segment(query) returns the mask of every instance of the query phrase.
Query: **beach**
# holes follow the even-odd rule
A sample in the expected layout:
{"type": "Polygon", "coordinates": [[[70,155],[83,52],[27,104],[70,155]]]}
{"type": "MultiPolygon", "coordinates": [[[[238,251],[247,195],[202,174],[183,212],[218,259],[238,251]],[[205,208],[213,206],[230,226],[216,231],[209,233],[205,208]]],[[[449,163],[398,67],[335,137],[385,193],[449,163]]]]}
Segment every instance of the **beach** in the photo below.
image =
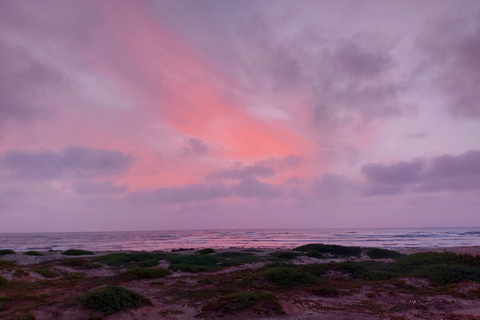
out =
{"type": "Polygon", "coordinates": [[[480,286],[471,266],[459,266],[480,260],[480,247],[422,248],[408,248],[391,250],[321,245],[308,245],[291,250],[240,248],[156,251],[152,252],[124,251],[92,252],[77,250],[68,255],[63,251],[44,251],[31,255],[20,252],[0,255],[0,275],[8,282],[0,287],[0,318],[7,319],[203,319],[431,319],[480,319],[480,286]],[[107,311],[87,305],[85,296],[101,288],[124,288],[142,296],[149,302],[144,305],[113,311],[107,311]],[[441,265],[450,264],[445,270],[449,272],[458,267],[463,278],[449,278],[432,276],[421,271],[392,273],[388,271],[411,266],[411,257],[434,265],[430,272],[441,265]]]}

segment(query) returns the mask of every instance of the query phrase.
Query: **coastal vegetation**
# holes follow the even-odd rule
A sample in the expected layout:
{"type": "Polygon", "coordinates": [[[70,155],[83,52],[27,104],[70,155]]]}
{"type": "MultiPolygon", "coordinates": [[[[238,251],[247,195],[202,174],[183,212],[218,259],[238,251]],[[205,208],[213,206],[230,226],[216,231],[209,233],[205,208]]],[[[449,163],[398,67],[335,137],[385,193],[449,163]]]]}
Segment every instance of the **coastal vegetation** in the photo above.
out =
{"type": "Polygon", "coordinates": [[[97,311],[107,313],[114,313],[123,310],[138,308],[147,305],[151,305],[151,301],[139,294],[131,290],[117,286],[109,286],[97,289],[80,297],[81,302],[84,307],[97,311]]]}
{"type": "Polygon", "coordinates": [[[82,315],[79,319],[100,319],[109,314],[151,305],[161,317],[196,315],[201,318],[240,316],[250,318],[288,314],[289,310],[282,307],[287,302],[295,308],[312,312],[353,312],[388,319],[416,318],[425,319],[444,317],[446,312],[480,299],[480,257],[444,252],[427,252],[404,255],[390,250],[313,244],[290,250],[269,251],[229,250],[202,251],[113,253],[92,257],[72,258],[57,254],[59,260],[43,260],[38,264],[17,265],[14,261],[0,260],[1,277],[0,318],[14,318],[56,306],[67,306],[82,315]],[[454,303],[448,304],[442,302],[447,298],[454,303]],[[416,301],[415,305],[404,301],[416,301]],[[319,260],[315,255],[323,256],[319,260]]]}
{"type": "Polygon", "coordinates": [[[4,250],[0,250],[0,256],[10,254],[15,254],[16,252],[12,250],[8,249],[2,249],[4,250]]]}
{"type": "Polygon", "coordinates": [[[94,252],[90,251],[83,250],[77,249],[70,249],[63,252],[62,251],[62,255],[78,256],[81,255],[94,255],[94,252]]]}

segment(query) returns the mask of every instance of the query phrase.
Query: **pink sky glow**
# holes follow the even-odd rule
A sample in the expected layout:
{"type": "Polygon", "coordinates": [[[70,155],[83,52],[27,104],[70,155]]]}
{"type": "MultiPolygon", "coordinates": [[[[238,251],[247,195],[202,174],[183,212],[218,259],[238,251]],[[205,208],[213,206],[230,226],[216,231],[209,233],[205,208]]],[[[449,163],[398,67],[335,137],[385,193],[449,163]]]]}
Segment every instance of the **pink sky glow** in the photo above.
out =
{"type": "Polygon", "coordinates": [[[47,0],[43,1],[5,0],[0,1],[0,232],[87,231],[244,228],[417,227],[480,226],[480,3],[476,1],[288,1],[178,0],[148,1],[111,0],[99,1],[47,0]]]}

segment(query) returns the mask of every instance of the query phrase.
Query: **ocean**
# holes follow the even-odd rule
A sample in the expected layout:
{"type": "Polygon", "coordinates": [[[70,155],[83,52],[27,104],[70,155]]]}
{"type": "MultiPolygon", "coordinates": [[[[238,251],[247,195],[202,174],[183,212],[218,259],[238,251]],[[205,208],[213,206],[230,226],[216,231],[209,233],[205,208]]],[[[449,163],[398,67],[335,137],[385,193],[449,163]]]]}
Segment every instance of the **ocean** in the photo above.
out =
{"type": "Polygon", "coordinates": [[[423,248],[466,246],[480,246],[480,227],[478,228],[406,228],[384,229],[259,229],[219,230],[136,231],[114,232],[83,232],[61,233],[0,233],[0,249],[11,249],[16,251],[41,250],[64,250],[72,248],[96,251],[115,251],[124,250],[147,251],[166,250],[184,248],[227,248],[231,247],[250,248],[277,248],[288,249],[311,243],[319,243],[367,247],[394,248],[410,247],[423,248]]]}

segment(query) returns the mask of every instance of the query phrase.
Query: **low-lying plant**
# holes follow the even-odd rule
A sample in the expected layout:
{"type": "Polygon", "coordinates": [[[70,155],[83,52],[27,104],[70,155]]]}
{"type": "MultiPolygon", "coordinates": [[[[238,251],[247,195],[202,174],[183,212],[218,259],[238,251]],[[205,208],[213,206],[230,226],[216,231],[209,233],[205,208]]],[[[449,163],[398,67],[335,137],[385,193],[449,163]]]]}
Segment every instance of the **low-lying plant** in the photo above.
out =
{"type": "Polygon", "coordinates": [[[195,254],[199,254],[203,255],[208,254],[215,253],[215,250],[214,250],[210,248],[204,248],[206,249],[202,249],[195,252],[195,254]]]}
{"type": "Polygon", "coordinates": [[[366,250],[366,253],[369,258],[374,259],[398,259],[404,257],[405,255],[395,251],[379,248],[373,248],[366,250]]]}
{"type": "Polygon", "coordinates": [[[7,284],[8,282],[9,281],[5,278],[1,276],[0,277],[0,286],[3,286],[7,284]]]}
{"type": "Polygon", "coordinates": [[[64,279],[71,280],[77,280],[82,279],[86,277],[86,274],[82,272],[72,272],[64,275],[64,279]]]}
{"type": "Polygon", "coordinates": [[[95,261],[105,264],[115,266],[133,266],[147,263],[148,264],[153,264],[154,260],[158,264],[159,260],[164,259],[171,254],[157,253],[140,252],[138,253],[117,253],[104,255],[93,259],[95,261]]]}
{"type": "Polygon", "coordinates": [[[310,285],[315,283],[319,280],[315,276],[308,272],[302,271],[297,268],[293,267],[274,267],[266,270],[264,273],[267,280],[279,286],[289,286],[287,287],[310,285]]]}
{"type": "Polygon", "coordinates": [[[58,277],[58,274],[50,270],[43,268],[38,268],[34,270],[37,273],[47,278],[53,278],[58,277]]]}
{"type": "Polygon", "coordinates": [[[59,262],[60,265],[72,268],[87,270],[92,269],[99,268],[102,266],[101,264],[84,259],[66,259],[59,262]]]}
{"type": "Polygon", "coordinates": [[[94,255],[94,252],[85,250],[75,249],[69,249],[63,252],[62,251],[62,255],[76,256],[83,255],[94,255]]]}
{"type": "Polygon", "coordinates": [[[16,268],[16,263],[12,261],[4,260],[0,260],[0,269],[12,270],[15,266],[16,268]]]}
{"type": "Polygon", "coordinates": [[[147,305],[152,305],[150,300],[135,292],[125,288],[117,286],[107,286],[95,290],[80,297],[80,300],[83,306],[96,311],[108,313],[114,313],[123,310],[138,308],[147,305]]]}
{"type": "Polygon", "coordinates": [[[120,277],[132,280],[137,279],[149,279],[162,278],[166,276],[171,274],[172,273],[168,270],[161,268],[133,268],[119,275],[120,277]]]}
{"type": "Polygon", "coordinates": [[[299,256],[300,254],[301,253],[290,251],[277,251],[279,252],[274,252],[269,254],[269,256],[273,258],[273,259],[270,260],[292,260],[299,256]]]}
{"type": "Polygon", "coordinates": [[[307,244],[294,249],[295,251],[299,251],[306,252],[308,256],[313,256],[318,253],[321,257],[325,254],[329,254],[333,256],[346,257],[354,256],[359,258],[362,252],[362,248],[358,247],[341,246],[337,245],[317,244],[307,244]]]}
{"type": "Polygon", "coordinates": [[[0,256],[10,254],[15,254],[16,252],[12,250],[8,249],[2,249],[4,250],[0,250],[0,256]]]}

